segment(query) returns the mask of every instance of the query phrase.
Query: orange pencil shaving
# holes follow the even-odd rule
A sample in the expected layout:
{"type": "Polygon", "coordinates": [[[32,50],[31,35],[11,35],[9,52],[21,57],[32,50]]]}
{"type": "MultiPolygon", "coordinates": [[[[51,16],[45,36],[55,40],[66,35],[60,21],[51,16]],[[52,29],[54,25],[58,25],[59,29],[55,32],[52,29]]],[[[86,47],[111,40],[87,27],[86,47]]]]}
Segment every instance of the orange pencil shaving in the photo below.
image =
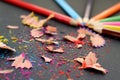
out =
{"type": "Polygon", "coordinates": [[[102,12],[91,18],[92,22],[94,20],[98,20],[103,19],[110,16],[115,13],[119,11],[120,11],[120,2],[107,9],[102,12]]]}

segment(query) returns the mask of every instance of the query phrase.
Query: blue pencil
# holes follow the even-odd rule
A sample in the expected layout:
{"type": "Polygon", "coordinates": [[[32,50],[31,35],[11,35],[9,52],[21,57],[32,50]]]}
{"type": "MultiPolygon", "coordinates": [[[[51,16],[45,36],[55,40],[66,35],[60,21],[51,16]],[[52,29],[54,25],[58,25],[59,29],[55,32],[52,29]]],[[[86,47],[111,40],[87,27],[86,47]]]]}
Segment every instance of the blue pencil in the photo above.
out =
{"type": "Polygon", "coordinates": [[[68,4],[65,0],[55,0],[55,1],[66,13],[74,19],[80,22],[81,23],[82,23],[82,19],[80,15],[68,4]]]}

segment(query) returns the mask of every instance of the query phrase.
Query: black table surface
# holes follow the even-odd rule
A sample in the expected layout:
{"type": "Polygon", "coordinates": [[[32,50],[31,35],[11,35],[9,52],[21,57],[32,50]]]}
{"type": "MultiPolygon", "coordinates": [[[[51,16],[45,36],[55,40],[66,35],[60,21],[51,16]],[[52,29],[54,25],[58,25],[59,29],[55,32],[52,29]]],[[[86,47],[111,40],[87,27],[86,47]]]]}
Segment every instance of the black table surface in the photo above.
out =
{"type": "MultiPolygon", "coordinates": [[[[14,69],[14,70],[15,71],[9,74],[0,74],[0,80],[67,80],[66,73],[69,73],[72,79],[77,80],[119,80],[120,76],[120,41],[117,39],[113,37],[103,36],[105,38],[106,42],[105,46],[100,48],[92,48],[92,47],[88,45],[84,45],[83,48],[79,49],[74,48],[69,46],[74,46],[71,44],[67,44],[66,42],[62,41],[62,36],[65,35],[73,33],[73,34],[77,34],[76,31],[78,28],[68,25],[65,24],[53,19],[49,21],[45,24],[50,25],[57,27],[58,31],[58,36],[57,36],[60,40],[62,46],[64,46],[65,53],[60,54],[58,53],[53,54],[44,50],[45,45],[44,47],[40,42],[33,41],[29,43],[26,43],[12,42],[11,37],[12,36],[28,41],[29,41],[30,37],[30,32],[31,28],[24,26],[21,22],[20,15],[27,14],[31,12],[9,4],[0,1],[0,35],[2,35],[8,39],[9,40],[8,45],[18,50],[14,53],[10,53],[10,55],[4,55],[1,50],[0,55],[0,69],[14,69]],[[101,65],[109,71],[106,75],[99,73],[97,71],[81,70],[77,70],[79,69],[72,67],[74,66],[74,62],[67,62],[63,60],[64,58],[70,60],[74,59],[75,57],[82,56],[88,54],[89,51],[93,51],[93,52],[97,53],[98,61],[101,65]],[[15,68],[10,66],[12,62],[6,61],[7,56],[8,57],[13,57],[17,56],[23,52],[28,53],[27,55],[32,63],[33,67],[33,68],[29,70],[27,69],[15,69],[15,68]],[[51,58],[53,58],[53,63],[45,63],[43,59],[41,58],[41,54],[45,54],[47,56],[51,58]],[[15,25],[21,27],[17,30],[10,30],[5,27],[8,25],[15,25]],[[27,46],[26,48],[24,47],[27,46]]],[[[92,7],[91,17],[101,12],[111,6],[120,1],[118,0],[94,0],[93,9],[92,7]]],[[[32,3],[63,14],[68,15],[53,1],[55,0],[24,0],[31,3],[32,3]]],[[[67,0],[68,3],[83,17],[86,4],[87,0],[67,0]]],[[[34,14],[36,15],[41,19],[45,18],[47,17],[38,14],[34,14]]],[[[120,13],[119,11],[118,13],[113,15],[119,15],[120,13]]]]}

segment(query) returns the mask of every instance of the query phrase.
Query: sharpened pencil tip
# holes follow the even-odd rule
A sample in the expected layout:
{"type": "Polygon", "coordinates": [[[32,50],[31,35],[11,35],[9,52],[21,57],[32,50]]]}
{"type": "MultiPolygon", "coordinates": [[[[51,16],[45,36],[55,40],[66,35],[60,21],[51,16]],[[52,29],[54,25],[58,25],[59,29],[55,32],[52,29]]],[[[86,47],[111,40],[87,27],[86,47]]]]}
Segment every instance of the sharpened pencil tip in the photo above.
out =
{"type": "Polygon", "coordinates": [[[78,18],[77,21],[82,25],[80,26],[85,26],[85,24],[82,19],[83,18],[78,18]]]}

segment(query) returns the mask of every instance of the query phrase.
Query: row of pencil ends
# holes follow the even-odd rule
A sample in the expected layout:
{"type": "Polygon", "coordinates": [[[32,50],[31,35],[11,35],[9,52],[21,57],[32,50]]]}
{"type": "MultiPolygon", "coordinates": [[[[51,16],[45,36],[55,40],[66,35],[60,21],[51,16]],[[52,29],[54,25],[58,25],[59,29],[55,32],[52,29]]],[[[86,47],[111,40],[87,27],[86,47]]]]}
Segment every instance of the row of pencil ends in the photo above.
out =
{"type": "Polygon", "coordinates": [[[91,29],[96,32],[98,32],[98,33],[107,35],[111,37],[115,37],[120,38],[120,16],[113,16],[111,17],[98,20],[96,20],[90,19],[89,21],[85,22],[80,22],[80,26],[83,27],[85,26],[91,29]]]}
{"type": "Polygon", "coordinates": [[[120,16],[115,16],[111,17],[99,20],[94,21],[93,19],[93,21],[91,20],[86,23],[86,25],[87,27],[92,29],[97,32],[101,34],[101,33],[104,34],[105,34],[111,37],[115,37],[120,38],[120,16]]]}
{"type": "Polygon", "coordinates": [[[50,16],[48,15],[54,14],[54,17],[53,18],[57,20],[66,24],[77,26],[88,26],[86,27],[90,28],[95,31],[101,34],[101,33],[116,37],[120,38],[120,15],[116,16],[112,16],[112,15],[118,13],[116,12],[120,12],[120,2],[119,2],[105,10],[89,19],[91,8],[93,4],[92,5],[93,1],[94,0],[88,0],[88,1],[85,11],[83,20],[80,16],[65,0],[54,0],[64,11],[68,13],[69,16],[65,15],[62,14],[45,8],[41,7],[31,3],[26,2],[22,0],[2,0],[5,2],[22,8],[28,10],[45,16],[50,16]]]}
{"type": "Polygon", "coordinates": [[[101,12],[89,19],[90,15],[90,14],[94,0],[87,0],[85,12],[84,10],[84,15],[83,19],[73,8],[74,7],[70,7],[72,6],[68,4],[66,0],[55,0],[55,1],[64,11],[68,13],[68,15],[78,22],[79,26],[88,26],[86,27],[90,28],[99,33],[107,34],[107,35],[119,37],[120,39],[120,15],[118,16],[111,16],[114,14],[118,12],[120,12],[120,2],[119,2],[116,4],[101,12]]]}

